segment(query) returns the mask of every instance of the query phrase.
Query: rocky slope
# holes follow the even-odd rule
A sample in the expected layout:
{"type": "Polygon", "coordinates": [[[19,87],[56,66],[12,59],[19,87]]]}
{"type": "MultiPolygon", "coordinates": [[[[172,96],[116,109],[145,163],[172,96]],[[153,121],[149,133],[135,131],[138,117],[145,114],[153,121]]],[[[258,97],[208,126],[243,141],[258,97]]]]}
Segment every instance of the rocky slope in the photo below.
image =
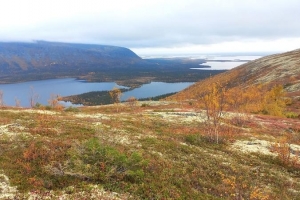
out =
{"type": "Polygon", "coordinates": [[[280,54],[271,55],[266,57],[261,58],[245,64],[234,70],[241,70],[242,74],[239,82],[243,82],[249,84],[256,84],[260,83],[264,84],[269,83],[281,84],[284,85],[287,92],[295,92],[300,90],[300,49],[280,54]]]}
{"type": "Polygon", "coordinates": [[[269,84],[273,85],[278,84],[283,85],[285,90],[288,94],[290,96],[297,99],[300,95],[300,49],[296,50],[280,54],[276,54],[260,58],[261,59],[254,60],[228,71],[198,82],[189,88],[188,88],[181,93],[181,95],[187,95],[192,98],[197,96],[201,93],[205,91],[212,82],[218,82],[222,84],[227,84],[229,88],[239,86],[247,87],[251,85],[260,84],[269,84]]]}

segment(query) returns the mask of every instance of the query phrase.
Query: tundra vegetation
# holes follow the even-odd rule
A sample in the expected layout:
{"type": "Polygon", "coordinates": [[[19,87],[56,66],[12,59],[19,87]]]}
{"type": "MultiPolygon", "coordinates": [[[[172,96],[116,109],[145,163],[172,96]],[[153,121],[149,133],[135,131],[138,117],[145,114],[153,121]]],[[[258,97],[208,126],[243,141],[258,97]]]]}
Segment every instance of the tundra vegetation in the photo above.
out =
{"type": "Polygon", "coordinates": [[[50,106],[36,106],[30,109],[1,106],[0,114],[0,198],[8,199],[152,199],[297,199],[300,195],[300,166],[298,153],[300,149],[300,121],[295,118],[287,118],[286,106],[289,102],[284,93],[282,86],[275,85],[270,87],[259,85],[242,88],[231,88],[224,84],[217,82],[207,87],[208,92],[199,94],[196,99],[189,99],[189,96],[169,97],[168,101],[151,101],[139,102],[133,97],[123,104],[118,102],[120,93],[117,88],[111,92],[112,101],[116,104],[62,109],[57,103],[58,95],[52,95],[49,101],[50,106]]]}

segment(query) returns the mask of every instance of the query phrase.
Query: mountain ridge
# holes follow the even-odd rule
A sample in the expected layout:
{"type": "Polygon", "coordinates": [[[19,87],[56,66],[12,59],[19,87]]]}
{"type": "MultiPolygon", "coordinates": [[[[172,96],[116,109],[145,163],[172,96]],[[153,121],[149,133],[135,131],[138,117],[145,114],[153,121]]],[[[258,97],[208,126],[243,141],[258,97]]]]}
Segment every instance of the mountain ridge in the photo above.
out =
{"type": "Polygon", "coordinates": [[[142,59],[129,49],[122,47],[103,45],[81,44],[62,43],[54,42],[37,41],[33,43],[9,42],[0,42],[0,65],[1,73],[11,73],[19,71],[28,71],[26,70],[56,66],[65,67],[76,67],[84,65],[87,66],[102,65],[106,65],[109,63],[115,63],[117,64],[121,59],[123,63],[142,60],[142,59]]]}

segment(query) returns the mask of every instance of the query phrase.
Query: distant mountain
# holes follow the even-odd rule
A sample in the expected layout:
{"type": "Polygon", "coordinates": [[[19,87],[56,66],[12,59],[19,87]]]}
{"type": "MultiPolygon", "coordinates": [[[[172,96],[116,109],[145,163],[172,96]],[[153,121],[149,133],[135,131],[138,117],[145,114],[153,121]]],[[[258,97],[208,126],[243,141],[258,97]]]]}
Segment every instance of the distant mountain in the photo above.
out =
{"type": "Polygon", "coordinates": [[[122,66],[141,61],[141,58],[129,49],[121,47],[101,45],[79,44],[75,44],[51,42],[38,41],[31,43],[9,42],[10,43],[0,42],[0,77],[21,73],[31,73],[35,71],[45,72],[46,71],[56,72],[73,71],[83,71],[108,67],[113,67],[122,66]]]}
{"type": "Polygon", "coordinates": [[[200,95],[207,90],[208,86],[214,82],[218,82],[222,84],[226,84],[230,88],[238,86],[241,86],[245,88],[251,85],[260,84],[267,84],[274,85],[278,84],[283,85],[285,90],[290,97],[295,98],[300,97],[300,49],[289,52],[267,56],[256,60],[251,61],[233,69],[228,71],[200,81],[183,91],[179,94],[175,95],[174,98],[179,95],[187,96],[192,99],[200,95]]]}

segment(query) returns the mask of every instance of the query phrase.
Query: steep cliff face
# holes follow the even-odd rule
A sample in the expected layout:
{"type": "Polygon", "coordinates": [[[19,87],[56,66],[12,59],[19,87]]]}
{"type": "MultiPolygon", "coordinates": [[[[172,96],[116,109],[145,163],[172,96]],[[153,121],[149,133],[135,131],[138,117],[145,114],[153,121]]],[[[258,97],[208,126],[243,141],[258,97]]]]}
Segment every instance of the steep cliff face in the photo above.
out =
{"type": "Polygon", "coordinates": [[[289,52],[267,56],[247,63],[228,71],[198,82],[177,95],[183,95],[191,98],[195,98],[203,92],[214,82],[218,82],[222,84],[226,84],[230,88],[240,86],[245,88],[251,85],[260,84],[269,84],[273,85],[278,84],[283,85],[285,90],[290,97],[300,97],[300,49],[289,52]]]}
{"type": "Polygon", "coordinates": [[[22,71],[41,69],[46,69],[50,67],[69,68],[76,68],[80,67],[84,68],[99,67],[106,67],[120,65],[124,65],[128,63],[136,62],[141,60],[135,53],[128,49],[121,47],[99,45],[77,44],[59,43],[38,41],[34,43],[0,43],[0,70],[1,74],[7,74],[22,71]]]}

